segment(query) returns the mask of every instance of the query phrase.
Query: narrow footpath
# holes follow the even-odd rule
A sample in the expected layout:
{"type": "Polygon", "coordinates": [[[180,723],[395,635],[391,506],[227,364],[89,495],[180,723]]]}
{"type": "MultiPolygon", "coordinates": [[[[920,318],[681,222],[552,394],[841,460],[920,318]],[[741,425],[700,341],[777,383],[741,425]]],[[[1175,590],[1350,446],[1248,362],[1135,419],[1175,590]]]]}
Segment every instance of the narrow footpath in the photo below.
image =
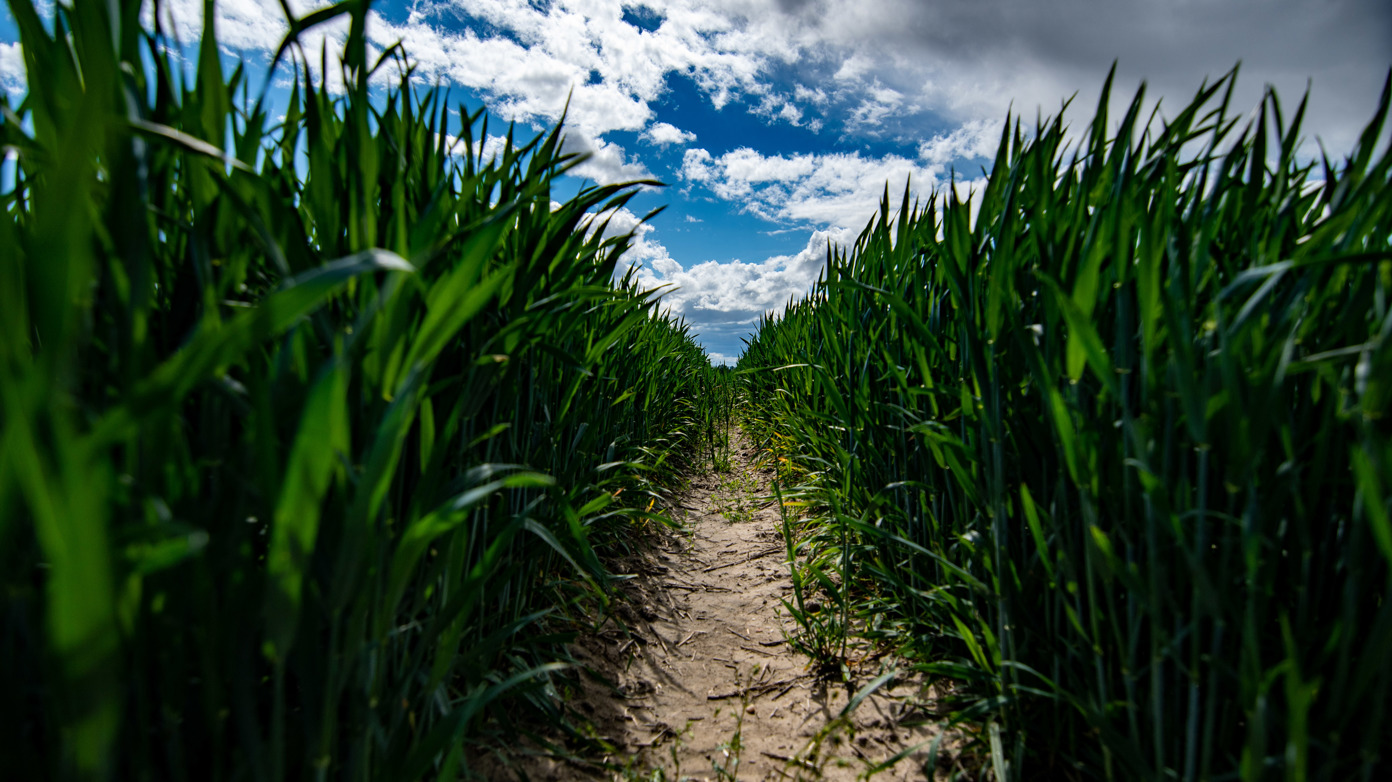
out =
{"type": "Polygon", "coordinates": [[[626,596],[616,613],[631,632],[606,631],[578,642],[575,657],[608,682],[588,678],[570,702],[591,724],[598,742],[613,749],[601,762],[609,771],[589,775],[572,763],[553,765],[544,773],[529,769],[531,779],[756,780],[917,780],[948,777],[954,767],[951,737],[939,743],[935,769],[925,768],[941,720],[934,716],[934,693],[922,677],[909,673],[891,678],[846,715],[846,706],[861,688],[892,668],[886,659],[860,665],[849,683],[819,680],[806,657],[790,648],[786,639],[798,629],[782,604],[793,592],[779,511],[771,497],[772,470],[756,468],[753,448],[733,431],[728,470],[697,475],[672,511],[684,530],[657,535],[653,546],[621,563],[632,577],[621,586],[626,596]]]}

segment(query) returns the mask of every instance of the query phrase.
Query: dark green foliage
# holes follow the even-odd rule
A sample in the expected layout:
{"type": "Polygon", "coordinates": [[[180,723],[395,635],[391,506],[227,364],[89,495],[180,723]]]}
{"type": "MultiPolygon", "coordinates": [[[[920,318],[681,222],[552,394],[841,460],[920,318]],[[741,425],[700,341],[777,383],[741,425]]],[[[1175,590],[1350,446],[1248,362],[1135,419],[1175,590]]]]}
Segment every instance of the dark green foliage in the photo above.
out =
{"type": "Polygon", "coordinates": [[[579,602],[603,601],[606,575],[593,546],[629,528],[695,447],[708,362],[682,325],[656,314],[654,300],[612,274],[632,235],[604,239],[586,216],[625,205],[635,185],[596,186],[553,206],[552,183],[579,160],[560,153],[560,129],[484,158],[482,112],[462,117],[462,140],[451,149],[442,95],[417,93],[404,74],[395,88],[369,93],[369,76],[398,72],[399,51],[368,62],[365,2],[344,2],[295,22],[280,58],[297,76],[283,120],[252,100],[243,70],[224,75],[212,29],[207,30],[192,78],[161,35],[140,29],[137,1],[59,5],[50,31],[27,0],[12,0],[30,80],[21,105],[3,104],[0,141],[19,155],[0,203],[0,731],[1,777],[20,779],[412,779],[460,772],[465,744],[500,695],[511,692],[555,713],[555,654],[579,602]],[[338,97],[314,80],[295,35],[344,13],[351,19],[338,97]]]}
{"type": "MultiPolygon", "coordinates": [[[[813,295],[762,326],[741,362],[765,437],[810,476],[792,495],[821,509],[805,567],[836,600],[839,626],[916,647],[931,670],[967,681],[975,695],[958,716],[1007,729],[989,750],[996,774],[1011,778],[1374,780],[1388,773],[1392,743],[1392,581],[1392,406],[1392,156],[1384,148],[1387,92],[1354,154],[1337,165],[1296,158],[1303,104],[1290,115],[1270,93],[1250,122],[1230,115],[1232,74],[1205,88],[1167,123],[1140,118],[1141,94],[1110,136],[1106,94],[1082,147],[1070,150],[1061,118],[1042,124],[1032,137],[1008,122],[974,221],[955,189],[921,207],[906,200],[893,219],[888,199],[849,253],[835,252],[813,295]]],[[[826,657],[839,653],[825,616],[807,630],[826,657]]]]}

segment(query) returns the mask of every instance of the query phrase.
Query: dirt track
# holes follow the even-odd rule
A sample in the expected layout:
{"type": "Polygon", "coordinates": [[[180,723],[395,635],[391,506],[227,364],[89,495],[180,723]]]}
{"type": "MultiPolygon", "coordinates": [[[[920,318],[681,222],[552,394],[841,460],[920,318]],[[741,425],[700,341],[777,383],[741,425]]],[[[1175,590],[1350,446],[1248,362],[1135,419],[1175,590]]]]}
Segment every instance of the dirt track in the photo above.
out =
{"type": "MultiPolygon", "coordinates": [[[[625,562],[633,576],[622,588],[628,598],[618,606],[618,617],[632,632],[606,632],[582,639],[575,648],[576,658],[599,675],[586,678],[572,704],[613,752],[597,761],[602,769],[535,757],[523,765],[530,779],[620,779],[707,780],[856,779],[903,750],[918,747],[872,779],[912,780],[933,778],[924,765],[939,728],[932,717],[931,691],[921,677],[900,674],[872,694],[843,719],[842,710],[860,688],[891,668],[887,660],[863,663],[848,683],[816,678],[806,657],[790,648],[785,638],[797,629],[781,603],[793,593],[780,517],[768,484],[772,472],[756,469],[751,448],[735,433],[729,471],[695,476],[673,512],[686,530],[656,535],[651,547],[625,562]]],[[[951,769],[950,739],[939,750],[938,773],[951,769]]]]}

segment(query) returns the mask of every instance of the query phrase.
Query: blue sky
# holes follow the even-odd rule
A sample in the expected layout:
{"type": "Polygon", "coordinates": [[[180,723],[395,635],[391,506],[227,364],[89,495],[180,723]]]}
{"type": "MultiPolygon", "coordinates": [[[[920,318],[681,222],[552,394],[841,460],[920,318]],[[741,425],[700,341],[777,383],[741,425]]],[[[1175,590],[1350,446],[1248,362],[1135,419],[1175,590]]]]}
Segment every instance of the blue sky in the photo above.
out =
{"type": "MultiPolygon", "coordinates": [[[[1206,76],[1216,77],[1242,60],[1237,106],[1255,107],[1264,85],[1273,84],[1291,105],[1312,86],[1307,133],[1336,155],[1348,152],[1372,110],[1392,59],[1392,2],[1373,0],[854,0],[378,0],[368,35],[380,49],[402,40],[424,81],[448,86],[453,96],[531,132],[548,127],[570,97],[569,146],[593,156],[576,174],[595,183],[654,177],[670,186],[645,192],[612,224],[630,229],[647,210],[666,204],[666,211],[642,227],[632,254],[645,285],[671,285],[665,304],[691,322],[714,361],[734,361],[756,318],[806,291],[821,269],[827,243],[849,243],[873,214],[886,183],[897,198],[908,180],[921,198],[946,185],[953,170],[966,187],[979,180],[1009,107],[1032,119],[1038,109],[1048,116],[1076,92],[1069,115],[1080,130],[1090,118],[1101,81],[1115,59],[1121,102],[1144,80],[1163,106],[1182,106],[1206,76]]],[[[229,56],[264,65],[286,29],[278,0],[218,0],[218,32],[229,56]]],[[[24,66],[8,11],[0,11],[0,87],[18,97],[24,66]]],[[[196,40],[202,29],[202,0],[163,0],[160,11],[186,41],[196,40]]],[[[346,33],[341,25],[316,31],[332,44],[346,33]]],[[[291,0],[297,14],[327,3],[291,0]]]]}

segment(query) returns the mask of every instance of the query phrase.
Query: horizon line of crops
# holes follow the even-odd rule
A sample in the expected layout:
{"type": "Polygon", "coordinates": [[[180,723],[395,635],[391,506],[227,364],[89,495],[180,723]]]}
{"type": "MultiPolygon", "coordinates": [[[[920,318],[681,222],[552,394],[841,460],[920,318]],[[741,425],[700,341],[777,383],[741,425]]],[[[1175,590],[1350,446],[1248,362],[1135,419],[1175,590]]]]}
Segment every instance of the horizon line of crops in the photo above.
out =
{"type": "Polygon", "coordinates": [[[417,94],[408,69],[386,90],[368,89],[376,73],[406,59],[398,47],[369,62],[366,2],[344,2],[292,20],[278,59],[295,73],[283,119],[273,119],[241,65],[224,74],[209,1],[193,73],[164,31],[140,28],[140,0],[55,5],[49,31],[30,0],[10,0],[25,58],[29,89],[17,106],[0,96],[0,144],[16,154],[0,203],[0,708],[3,773],[22,779],[415,779],[467,772],[470,739],[503,701],[566,727],[559,647],[606,597],[607,574],[595,547],[624,545],[622,534],[659,516],[666,488],[718,417],[701,398],[713,369],[684,324],[658,312],[655,297],[613,274],[633,234],[605,238],[601,218],[627,204],[641,183],[589,187],[555,205],[551,189],[581,158],[561,153],[561,127],[484,157],[487,117],[459,107],[459,149],[450,148],[450,110],[439,90],[417,94]],[[310,27],[346,16],[350,29],[340,58],[343,94],[330,94],[327,69],[316,82],[298,38],[310,27]]]}
{"type": "Polygon", "coordinates": [[[1392,77],[1355,151],[1340,163],[1297,159],[1305,101],[1290,115],[1269,90],[1252,119],[1231,113],[1235,71],[1204,87],[1166,123],[1142,116],[1144,86],[1114,129],[1108,129],[1109,75],[1092,125],[1074,147],[1060,115],[1027,132],[1008,120],[975,219],[954,187],[891,213],[889,197],[850,250],[831,249],[825,273],[808,298],[763,321],[738,366],[750,386],[750,425],[793,469],[782,469],[781,496],[812,511],[798,542],[797,584],[828,593],[820,614],[788,606],[801,625],[799,643],[829,668],[846,664],[850,634],[913,649],[925,670],[963,680],[973,694],[957,706],[956,718],[980,725],[979,739],[997,779],[1372,780],[1392,768],[1392,523],[1392,153],[1382,148],[1392,77]]]}

